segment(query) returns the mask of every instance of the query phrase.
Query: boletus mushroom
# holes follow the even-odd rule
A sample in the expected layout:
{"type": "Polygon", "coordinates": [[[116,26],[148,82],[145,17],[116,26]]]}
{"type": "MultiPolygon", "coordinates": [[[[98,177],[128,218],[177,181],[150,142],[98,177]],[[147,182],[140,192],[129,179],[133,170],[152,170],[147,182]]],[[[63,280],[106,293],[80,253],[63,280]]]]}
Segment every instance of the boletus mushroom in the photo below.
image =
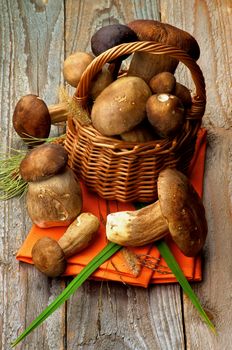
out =
{"type": "Polygon", "coordinates": [[[146,102],[151,94],[150,88],[141,78],[135,77],[121,77],[104,89],[96,99],[92,109],[91,116],[93,126],[103,135],[108,136],[119,135],[132,129],[141,122],[146,116],[146,102]]]}
{"type": "MultiPolygon", "coordinates": [[[[67,120],[68,111],[65,103],[55,104],[56,105],[47,106],[46,104],[38,95],[29,94],[24,96],[17,102],[13,115],[13,125],[15,130],[20,137],[26,142],[30,141],[31,145],[33,142],[33,138],[42,139],[48,137],[50,132],[51,124],[56,123],[67,120]]],[[[35,141],[35,144],[38,144],[38,141],[35,141]]]]}
{"type": "Polygon", "coordinates": [[[81,210],[82,206],[82,197],[80,185],[78,181],[75,178],[72,170],[67,167],[67,162],[68,158],[67,153],[61,145],[49,144],[44,144],[30,151],[22,161],[20,165],[20,173],[22,177],[28,184],[28,189],[26,197],[26,204],[28,213],[33,223],[40,227],[67,226],[77,217],[81,210]]]}
{"type": "Polygon", "coordinates": [[[114,213],[107,215],[106,232],[107,238],[111,241],[124,246],[142,246],[160,239],[164,237],[169,233],[174,241],[183,253],[187,256],[196,256],[204,245],[207,233],[207,225],[203,203],[186,176],[180,172],[174,169],[168,168],[160,172],[158,179],[158,201],[136,211],[127,211],[114,213]]]}
{"type": "Polygon", "coordinates": [[[173,136],[179,131],[182,126],[184,121],[185,113],[184,108],[180,99],[174,95],[166,94],[157,94],[152,96],[147,100],[146,107],[147,115],[148,119],[154,130],[159,136],[164,138],[173,136]]]}
{"type": "Polygon", "coordinates": [[[192,99],[190,91],[187,87],[183,85],[176,81],[175,77],[172,73],[168,72],[161,72],[151,78],[149,85],[153,93],[156,94],[164,93],[171,94],[179,98],[186,109],[190,107],[192,103],[192,99]]]}
{"type": "Polygon", "coordinates": [[[64,273],[66,266],[66,259],[71,256],[79,252],[87,247],[92,241],[99,228],[100,223],[97,217],[90,213],[81,213],[72,223],[67,229],[63,236],[57,241],[53,239],[48,237],[44,237],[38,240],[35,244],[32,249],[32,259],[37,269],[46,275],[50,277],[56,277],[64,273]]]}
{"type": "MultiPolygon", "coordinates": [[[[119,24],[111,24],[113,25],[108,25],[101,28],[92,36],[91,41],[91,49],[95,56],[97,56],[109,49],[113,48],[115,46],[125,43],[133,42],[138,40],[136,33],[132,29],[125,25],[119,24]]],[[[128,57],[128,55],[123,55],[114,60],[109,62],[113,64],[112,74],[114,81],[117,77],[117,75],[121,65],[122,61],[128,57]]]]}
{"type": "Polygon", "coordinates": [[[93,61],[94,57],[94,56],[88,53],[84,52],[79,52],[79,51],[70,55],[65,59],[63,67],[63,73],[65,80],[72,86],[76,88],[78,84],[83,73],[89,64],[93,61]]]}
{"type": "MultiPolygon", "coordinates": [[[[185,31],[182,30],[169,24],[153,20],[134,20],[127,25],[137,34],[140,41],[152,41],[173,46],[185,51],[196,61],[200,55],[200,50],[197,42],[194,37],[185,31]]],[[[174,73],[179,61],[168,55],[155,55],[151,53],[144,53],[139,51],[134,53],[130,65],[128,72],[128,75],[138,76],[142,78],[147,82],[155,75],[161,72],[166,71],[174,73]]]]}

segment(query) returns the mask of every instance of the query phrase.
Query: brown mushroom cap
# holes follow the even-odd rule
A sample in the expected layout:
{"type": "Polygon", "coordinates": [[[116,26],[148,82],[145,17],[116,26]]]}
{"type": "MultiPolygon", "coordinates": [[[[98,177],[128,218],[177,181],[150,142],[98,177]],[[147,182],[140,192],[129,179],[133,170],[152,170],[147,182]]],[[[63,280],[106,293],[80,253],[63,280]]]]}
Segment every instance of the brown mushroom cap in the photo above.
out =
{"type": "Polygon", "coordinates": [[[68,56],[64,62],[63,69],[63,74],[65,79],[71,86],[76,87],[77,87],[83,73],[89,64],[93,61],[94,57],[94,56],[85,52],[76,52],[68,56]]]}
{"type": "Polygon", "coordinates": [[[20,174],[23,179],[27,182],[31,182],[43,180],[57,174],[57,173],[62,172],[65,168],[67,164],[68,158],[68,154],[66,150],[61,145],[57,144],[44,144],[30,151],[21,162],[20,167],[20,174]]]}
{"type": "Polygon", "coordinates": [[[156,94],[149,97],[146,104],[146,108],[148,119],[157,134],[162,137],[170,137],[176,134],[182,126],[184,121],[184,108],[179,98],[175,96],[168,94],[156,94]]]}
{"type": "Polygon", "coordinates": [[[21,98],[16,105],[13,116],[13,125],[15,130],[22,139],[26,142],[31,140],[30,136],[36,138],[46,138],[49,136],[51,124],[51,120],[49,112],[47,107],[44,101],[36,95],[30,94],[21,98]]]}
{"type": "Polygon", "coordinates": [[[32,249],[32,259],[37,269],[46,275],[50,277],[55,277],[61,275],[65,270],[66,266],[66,262],[64,252],[56,241],[48,237],[43,237],[36,242],[32,249]]]}
{"type": "Polygon", "coordinates": [[[192,103],[192,99],[190,91],[187,87],[177,82],[175,88],[173,92],[173,95],[177,96],[181,101],[183,103],[184,107],[188,108],[190,107],[192,103]]]}
{"type": "Polygon", "coordinates": [[[176,84],[176,80],[173,74],[169,72],[162,72],[158,74],[154,76],[153,76],[149,83],[149,85],[151,89],[154,94],[161,93],[172,93],[174,89],[176,84]]]}
{"type": "Polygon", "coordinates": [[[187,32],[180,29],[169,24],[153,20],[135,20],[127,24],[137,35],[140,41],[153,41],[173,46],[177,47],[184,50],[195,60],[199,59],[200,54],[200,50],[197,42],[194,37],[187,32]]]}
{"type": "Polygon", "coordinates": [[[158,194],[161,211],[168,225],[171,236],[182,252],[187,256],[193,256],[197,255],[204,245],[207,233],[207,224],[205,216],[205,212],[203,204],[200,198],[186,176],[177,170],[168,168],[160,172],[158,180],[158,194]]]}

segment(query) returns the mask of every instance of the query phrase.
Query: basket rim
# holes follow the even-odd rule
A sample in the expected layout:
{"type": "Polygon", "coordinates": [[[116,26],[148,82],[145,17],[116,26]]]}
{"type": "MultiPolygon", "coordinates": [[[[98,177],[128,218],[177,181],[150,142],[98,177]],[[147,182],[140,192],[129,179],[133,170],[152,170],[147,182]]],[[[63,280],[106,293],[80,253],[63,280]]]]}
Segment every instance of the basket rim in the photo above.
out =
{"type": "Polygon", "coordinates": [[[121,44],[107,50],[95,58],[88,66],[82,75],[74,94],[74,99],[78,100],[85,109],[86,106],[91,80],[102,68],[104,64],[121,56],[127,54],[131,54],[138,51],[150,53],[158,55],[167,55],[172,57],[183,63],[190,71],[192,79],[195,85],[196,91],[195,95],[192,98],[192,107],[186,117],[190,119],[201,119],[205,111],[206,97],[205,80],[202,72],[199,66],[194,59],[189,56],[185,51],[173,46],[150,41],[137,41],[135,42],[121,44]]]}

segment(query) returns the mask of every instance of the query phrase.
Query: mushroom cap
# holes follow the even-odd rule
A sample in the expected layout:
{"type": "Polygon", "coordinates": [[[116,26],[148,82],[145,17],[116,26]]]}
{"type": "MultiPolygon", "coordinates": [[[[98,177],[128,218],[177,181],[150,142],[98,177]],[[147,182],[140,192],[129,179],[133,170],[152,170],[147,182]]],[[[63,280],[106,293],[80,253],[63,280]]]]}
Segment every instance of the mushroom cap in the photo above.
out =
{"type": "Polygon", "coordinates": [[[172,93],[174,89],[176,84],[176,80],[174,75],[172,73],[168,72],[161,72],[152,77],[150,81],[149,80],[149,85],[151,89],[154,94],[161,93],[172,93]]]}
{"type": "Polygon", "coordinates": [[[62,172],[65,168],[67,164],[68,158],[68,154],[64,147],[58,144],[52,144],[50,143],[39,146],[28,152],[24,159],[20,162],[20,174],[23,179],[27,182],[31,182],[40,181],[62,172]]]}
{"type": "MultiPolygon", "coordinates": [[[[91,48],[93,53],[97,56],[101,54],[103,52],[115,46],[125,43],[136,41],[138,40],[138,38],[136,34],[132,29],[125,25],[119,24],[111,24],[113,25],[108,25],[101,28],[92,36],[91,41],[91,48]]],[[[120,58],[123,59],[127,57],[127,54],[126,56],[120,58]]]]}
{"type": "Polygon", "coordinates": [[[43,237],[36,242],[32,249],[32,259],[37,269],[46,275],[50,277],[55,277],[60,275],[64,272],[66,267],[66,263],[65,256],[63,251],[57,242],[51,238],[47,237],[43,237]]]}
{"type": "MultiPolygon", "coordinates": [[[[31,94],[24,96],[20,99],[16,105],[13,116],[13,124],[14,128],[17,133],[25,142],[29,141],[32,142],[30,137],[41,138],[46,138],[49,136],[51,124],[51,120],[49,112],[47,107],[44,101],[36,95],[31,94]]],[[[38,144],[37,140],[35,143],[38,144]]]]}
{"type": "Polygon", "coordinates": [[[94,56],[88,53],[84,52],[75,52],[66,58],[64,62],[63,69],[63,74],[65,79],[71,86],[76,87],[77,87],[83,73],[89,64],[93,61],[94,57],[94,56]]]}
{"type": "Polygon", "coordinates": [[[161,137],[171,137],[175,135],[179,131],[183,124],[185,115],[183,106],[181,100],[177,97],[170,94],[157,94],[149,97],[147,101],[146,106],[147,116],[150,123],[153,127],[156,133],[161,137]]]}
{"type": "Polygon", "coordinates": [[[134,20],[127,25],[137,34],[140,41],[153,41],[169,45],[174,46],[186,51],[194,60],[198,59],[200,55],[200,49],[198,44],[194,37],[189,34],[189,33],[171,25],[157,21],[153,20],[134,20]]]}
{"type": "Polygon", "coordinates": [[[172,238],[183,253],[187,256],[196,256],[203,246],[207,235],[207,222],[205,216],[205,210],[202,202],[199,196],[185,175],[174,169],[168,168],[160,172],[158,179],[158,194],[160,206],[162,214],[166,221],[172,238]]]}

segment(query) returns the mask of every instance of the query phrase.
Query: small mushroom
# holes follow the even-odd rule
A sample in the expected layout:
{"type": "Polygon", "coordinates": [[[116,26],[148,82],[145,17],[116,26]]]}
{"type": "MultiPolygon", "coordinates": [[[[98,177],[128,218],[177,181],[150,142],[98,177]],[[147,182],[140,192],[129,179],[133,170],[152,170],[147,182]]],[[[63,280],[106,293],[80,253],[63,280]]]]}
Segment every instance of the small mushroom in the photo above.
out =
{"type": "Polygon", "coordinates": [[[68,156],[66,151],[60,144],[45,144],[35,148],[29,152],[21,162],[20,167],[20,174],[25,181],[29,183],[26,198],[26,205],[29,216],[34,224],[42,228],[56,226],[68,226],[77,216],[80,212],[82,207],[82,195],[80,185],[78,181],[75,177],[71,169],[67,167],[68,156]]]}
{"type": "Polygon", "coordinates": [[[185,108],[189,108],[190,107],[192,103],[192,99],[191,94],[188,88],[185,86],[177,82],[176,83],[175,88],[173,92],[173,95],[177,96],[181,101],[185,108]]]}
{"type": "MultiPolygon", "coordinates": [[[[197,41],[189,33],[169,24],[153,20],[134,20],[127,25],[137,34],[140,41],[152,41],[173,46],[186,51],[195,61],[200,57],[200,50],[197,41]]],[[[130,65],[128,72],[128,75],[138,76],[142,78],[147,82],[155,75],[161,72],[167,71],[174,73],[179,61],[167,55],[155,55],[151,53],[139,52],[140,51],[134,53],[130,65]]]]}
{"type": "MultiPolygon", "coordinates": [[[[107,50],[123,43],[133,42],[138,40],[136,33],[126,25],[118,24],[111,24],[113,25],[108,25],[101,28],[92,36],[91,41],[91,49],[95,56],[99,55],[107,50]]],[[[122,61],[128,57],[128,55],[124,55],[116,59],[112,62],[114,66],[112,74],[113,76],[113,80],[117,79],[117,75],[121,65],[122,61]]]]}
{"type": "Polygon", "coordinates": [[[63,73],[65,80],[72,86],[76,88],[78,84],[83,73],[89,64],[93,61],[94,57],[94,56],[88,53],[84,52],[75,52],[66,58],[64,62],[63,69],[63,73]]]}
{"type": "MultiPolygon", "coordinates": [[[[48,137],[50,132],[51,124],[66,120],[68,113],[67,108],[65,103],[56,104],[48,107],[44,101],[37,95],[29,94],[21,98],[16,105],[13,115],[13,125],[15,130],[20,137],[26,142],[30,141],[32,145],[32,138],[39,138],[43,139],[48,137]]],[[[34,142],[38,145],[38,140],[34,142]]]]}
{"type": "Polygon", "coordinates": [[[121,77],[104,89],[96,99],[91,112],[91,117],[93,125],[101,134],[108,136],[119,135],[132,129],[142,121],[146,116],[146,102],[151,94],[150,88],[141,78],[135,77],[121,77]]]}
{"type": "Polygon", "coordinates": [[[159,136],[164,138],[173,136],[179,131],[183,124],[184,120],[184,108],[181,101],[178,97],[168,94],[159,94],[153,95],[147,100],[146,108],[148,119],[155,131],[159,136]]]}
{"type": "Polygon", "coordinates": [[[172,93],[174,89],[176,84],[176,80],[173,74],[169,72],[162,72],[152,77],[149,83],[149,85],[151,89],[154,94],[163,93],[167,93],[171,94],[172,93]]]}
{"type": "Polygon", "coordinates": [[[32,259],[37,269],[46,275],[50,277],[56,277],[64,273],[66,266],[66,259],[71,256],[79,252],[84,249],[90,244],[99,228],[100,223],[97,217],[90,213],[81,213],[77,218],[67,229],[63,236],[57,241],[53,239],[48,237],[44,237],[38,240],[35,244],[32,249],[32,259]]]}
{"type": "Polygon", "coordinates": [[[169,233],[182,252],[187,256],[196,256],[200,251],[203,248],[207,234],[207,225],[203,203],[186,176],[175,169],[168,168],[160,172],[158,179],[158,201],[136,211],[129,211],[113,213],[107,216],[106,231],[107,238],[111,241],[124,246],[142,246],[160,239],[164,237],[169,233]]]}
{"type": "Polygon", "coordinates": [[[147,119],[144,120],[144,121],[131,130],[123,133],[120,136],[123,141],[130,142],[142,143],[157,139],[156,138],[156,136],[151,128],[149,123],[147,122],[146,124],[147,119]]]}

